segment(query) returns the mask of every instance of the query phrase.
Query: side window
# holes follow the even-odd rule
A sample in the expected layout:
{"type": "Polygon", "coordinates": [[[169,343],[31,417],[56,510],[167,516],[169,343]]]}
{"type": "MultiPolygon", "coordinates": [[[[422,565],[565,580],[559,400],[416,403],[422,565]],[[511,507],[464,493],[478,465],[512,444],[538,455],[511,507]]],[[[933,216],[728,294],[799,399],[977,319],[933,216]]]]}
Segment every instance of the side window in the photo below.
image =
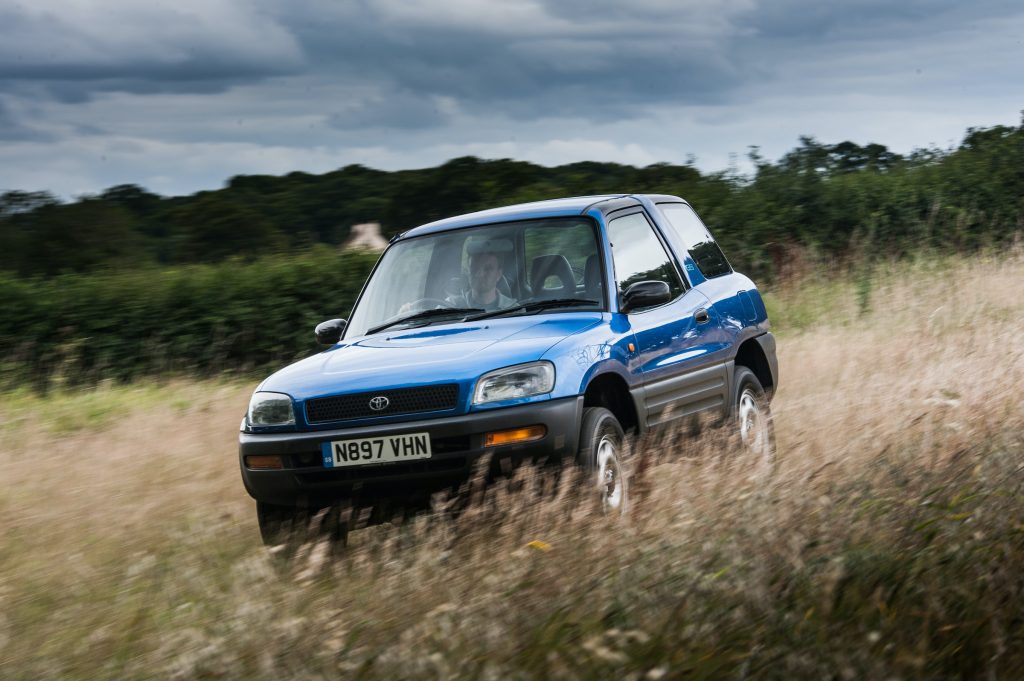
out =
{"type": "Polygon", "coordinates": [[[620,294],[635,282],[650,280],[659,280],[667,283],[674,299],[683,293],[683,285],[664,247],[643,214],[637,213],[611,220],[608,226],[608,232],[611,243],[617,284],[620,294]]]}
{"type": "Polygon", "coordinates": [[[667,218],[673,230],[688,250],[692,258],[704,277],[711,278],[730,273],[732,269],[719,246],[696,214],[688,205],[679,203],[659,204],[659,208],[667,218]]]}

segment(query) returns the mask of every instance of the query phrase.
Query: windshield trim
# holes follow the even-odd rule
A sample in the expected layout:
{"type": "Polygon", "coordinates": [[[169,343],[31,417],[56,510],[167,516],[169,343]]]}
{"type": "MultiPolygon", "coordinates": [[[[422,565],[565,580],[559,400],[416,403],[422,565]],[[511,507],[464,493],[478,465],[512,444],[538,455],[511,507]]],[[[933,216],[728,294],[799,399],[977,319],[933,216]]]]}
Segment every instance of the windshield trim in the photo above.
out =
{"type": "MultiPolygon", "coordinates": [[[[491,227],[512,224],[569,220],[582,220],[589,223],[594,235],[601,272],[602,291],[601,310],[580,310],[571,308],[566,310],[545,310],[521,316],[533,316],[537,314],[558,314],[568,312],[610,312],[610,303],[607,277],[609,270],[609,263],[606,252],[605,234],[599,222],[594,216],[587,214],[578,215],[556,215],[502,220],[455,226],[449,229],[405,237],[402,233],[385,248],[364,281],[359,293],[352,305],[347,319],[351,320],[356,310],[363,299],[368,287],[384,258],[391,249],[400,244],[420,239],[435,238],[448,233],[470,229],[491,227]]],[[[341,342],[357,337],[364,337],[378,334],[364,333],[358,336],[349,336],[353,326],[349,324],[339,340],[341,342]]],[[[442,319],[428,325],[458,323],[460,319],[448,320],[442,319]]]]}

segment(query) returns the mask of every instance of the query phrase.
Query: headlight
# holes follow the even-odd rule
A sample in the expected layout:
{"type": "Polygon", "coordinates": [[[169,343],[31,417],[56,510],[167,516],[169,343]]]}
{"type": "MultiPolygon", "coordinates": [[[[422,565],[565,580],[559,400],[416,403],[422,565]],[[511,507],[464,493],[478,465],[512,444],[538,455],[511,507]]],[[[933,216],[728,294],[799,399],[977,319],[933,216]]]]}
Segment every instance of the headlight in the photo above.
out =
{"type": "Polygon", "coordinates": [[[285,394],[269,392],[255,392],[250,401],[247,417],[249,426],[283,426],[295,424],[295,417],[291,398],[285,394]]]}
{"type": "Polygon", "coordinates": [[[508,367],[487,373],[478,380],[474,393],[473,404],[479,404],[518,398],[548,393],[554,388],[555,368],[550,362],[542,361],[508,367]]]}

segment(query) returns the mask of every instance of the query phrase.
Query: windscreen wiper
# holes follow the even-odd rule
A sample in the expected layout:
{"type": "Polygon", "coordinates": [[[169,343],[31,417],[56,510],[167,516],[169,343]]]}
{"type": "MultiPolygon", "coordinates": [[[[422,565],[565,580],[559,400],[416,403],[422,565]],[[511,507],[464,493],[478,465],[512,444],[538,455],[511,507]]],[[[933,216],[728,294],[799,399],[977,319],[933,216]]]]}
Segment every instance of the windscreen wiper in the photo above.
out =
{"type": "Polygon", "coordinates": [[[469,314],[483,311],[483,308],[453,308],[437,308],[425,310],[403,317],[397,318],[372,328],[365,333],[368,335],[373,334],[402,323],[429,319],[436,316],[449,315],[469,314]]]}
{"type": "Polygon", "coordinates": [[[551,308],[587,305],[601,305],[600,301],[588,299],[572,298],[557,298],[553,299],[532,299],[523,301],[511,307],[505,308],[467,317],[467,321],[473,321],[522,312],[533,312],[551,308]]]}

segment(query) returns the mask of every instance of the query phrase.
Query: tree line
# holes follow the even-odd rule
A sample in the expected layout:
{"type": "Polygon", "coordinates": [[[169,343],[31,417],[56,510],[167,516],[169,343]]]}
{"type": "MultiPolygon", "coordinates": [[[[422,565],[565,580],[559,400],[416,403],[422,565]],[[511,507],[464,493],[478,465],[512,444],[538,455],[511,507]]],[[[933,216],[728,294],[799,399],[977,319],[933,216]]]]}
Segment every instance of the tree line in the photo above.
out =
{"type": "Polygon", "coordinates": [[[238,176],[223,189],[182,197],[162,197],[130,184],[64,203],[45,193],[8,192],[0,196],[0,389],[28,384],[45,391],[53,386],[169,374],[207,375],[227,371],[263,372],[315,351],[312,326],[325,319],[347,315],[376,257],[373,253],[337,250],[352,224],[377,219],[389,235],[435,219],[483,208],[559,196],[627,192],[666,193],[686,197],[711,227],[734,266],[765,281],[801,259],[846,260],[858,267],[878,257],[890,258],[923,250],[960,253],[1007,245],[1024,231],[1024,126],[970,129],[956,148],[919,150],[902,157],[880,145],[822,144],[809,138],[774,163],[752,150],[753,173],[702,173],[690,165],[631,166],[588,162],[547,168],[524,162],[459,158],[435,168],[388,173],[352,165],[324,175],[238,176]]]}
{"type": "Polygon", "coordinates": [[[426,222],[479,209],[562,196],[626,192],[675,194],[688,199],[719,239],[735,265],[755,275],[770,276],[783,266],[792,246],[830,258],[884,253],[891,256],[924,248],[962,251],[1004,243],[1024,229],[1024,120],[1021,125],[968,129],[959,145],[948,149],[919,149],[902,156],[878,144],[824,144],[808,137],[775,162],[765,159],[756,148],[751,148],[752,173],[732,169],[704,174],[691,165],[657,164],[640,168],[614,163],[582,162],[548,168],[523,161],[457,158],[434,168],[387,172],[353,164],[321,175],[294,172],[284,176],[242,175],[231,178],[223,189],[175,197],[163,197],[136,185],[122,185],[66,203],[45,192],[8,191],[0,195],[0,270],[22,277],[214,262],[231,257],[253,258],[270,253],[302,251],[318,244],[341,244],[355,222],[381,221],[385,234],[394,234],[426,222]]]}

